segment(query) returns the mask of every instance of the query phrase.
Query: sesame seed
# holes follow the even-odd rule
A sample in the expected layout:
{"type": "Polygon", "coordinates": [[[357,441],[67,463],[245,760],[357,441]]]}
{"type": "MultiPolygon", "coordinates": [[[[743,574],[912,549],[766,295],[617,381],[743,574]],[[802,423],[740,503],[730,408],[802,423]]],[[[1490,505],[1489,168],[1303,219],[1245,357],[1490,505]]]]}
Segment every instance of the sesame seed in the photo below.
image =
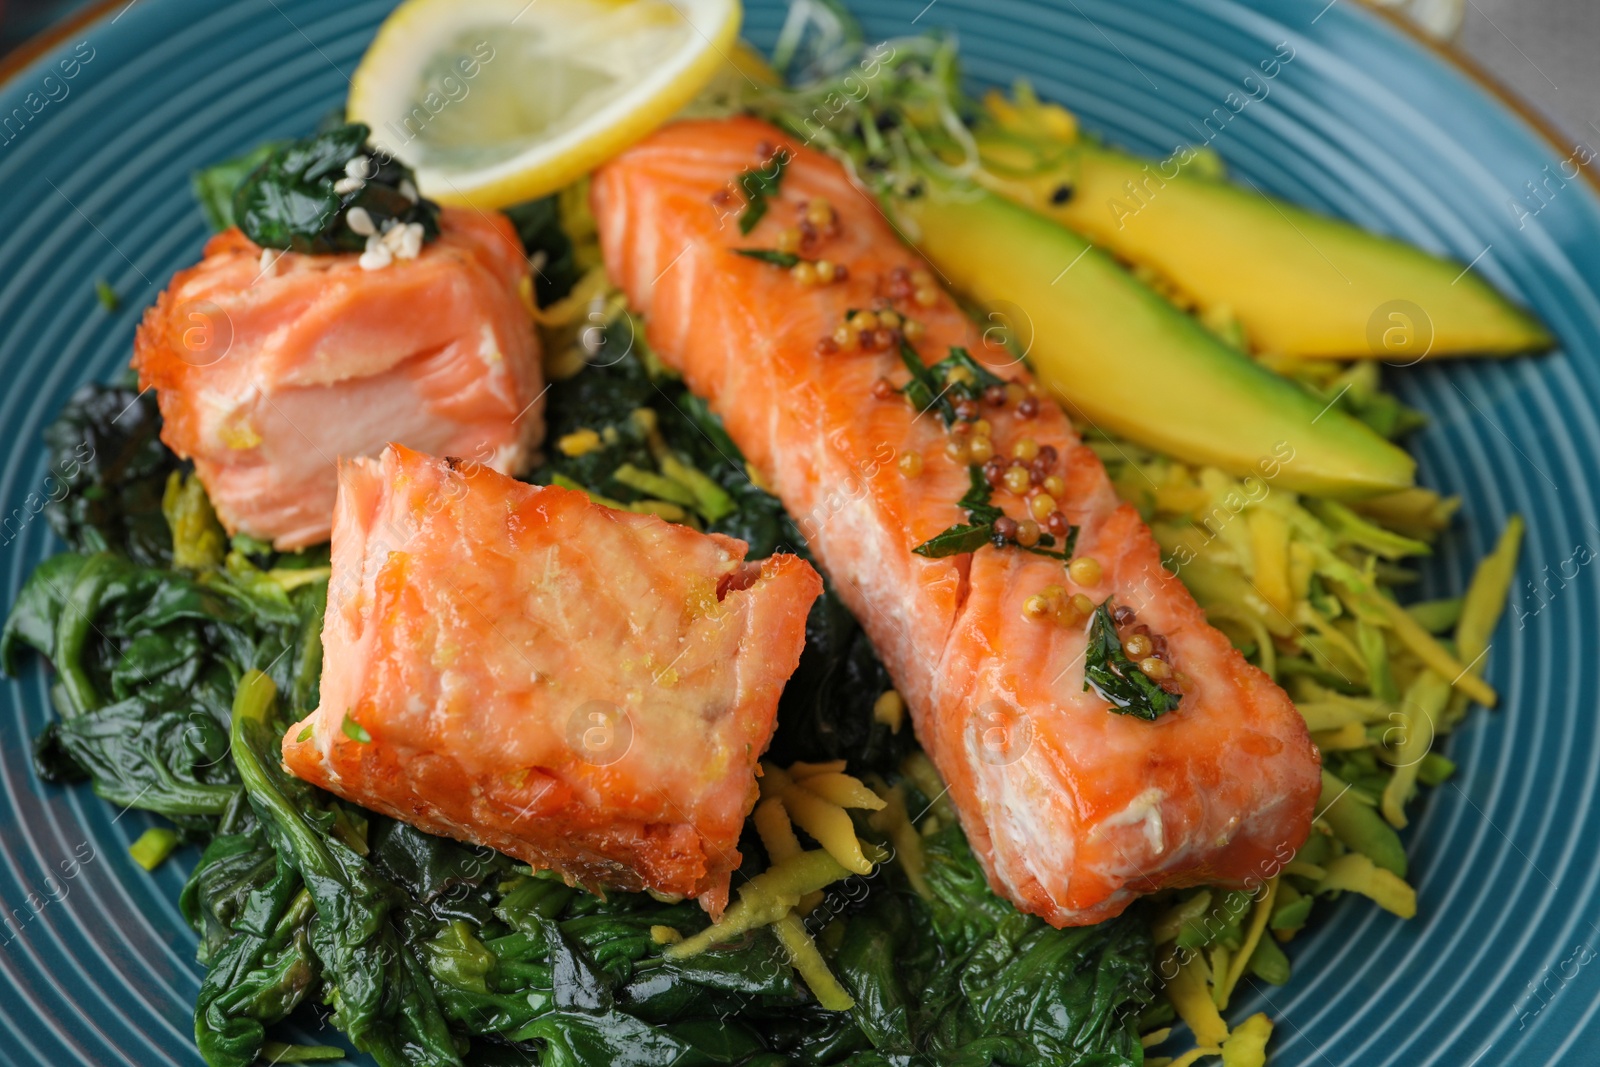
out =
{"type": "Polygon", "coordinates": [[[402,235],[394,254],[401,259],[415,259],[420,253],[423,245],[424,235],[424,229],[420,223],[413,222],[395,229],[402,235]]]}
{"type": "Polygon", "coordinates": [[[333,191],[337,194],[342,196],[359,191],[364,187],[365,183],[364,179],[357,177],[347,177],[336,180],[333,186],[333,191]]]}
{"type": "Polygon", "coordinates": [[[365,270],[377,270],[382,269],[390,265],[393,259],[393,252],[380,236],[376,235],[368,236],[365,251],[361,254],[359,262],[360,267],[365,270]]]}
{"type": "Polygon", "coordinates": [[[398,187],[400,194],[413,203],[419,202],[420,197],[419,193],[413,182],[408,179],[402,179],[398,187]]]}
{"type": "Polygon", "coordinates": [[[365,208],[355,206],[348,209],[346,213],[346,223],[351,231],[361,236],[371,236],[376,233],[377,229],[369,213],[365,208]]]}
{"type": "Polygon", "coordinates": [[[348,177],[363,180],[371,177],[372,171],[370,158],[362,153],[351,158],[345,165],[345,173],[348,177]]]}
{"type": "Polygon", "coordinates": [[[275,275],[278,262],[284,254],[283,250],[263,247],[259,263],[259,271],[261,275],[269,277],[275,275]]]}

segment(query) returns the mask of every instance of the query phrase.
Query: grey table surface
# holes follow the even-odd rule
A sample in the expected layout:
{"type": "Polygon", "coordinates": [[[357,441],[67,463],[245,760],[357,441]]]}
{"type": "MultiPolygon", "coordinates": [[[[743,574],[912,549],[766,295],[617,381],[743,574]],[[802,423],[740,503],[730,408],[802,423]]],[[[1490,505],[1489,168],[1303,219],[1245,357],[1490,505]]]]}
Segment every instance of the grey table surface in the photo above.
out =
{"type": "Polygon", "coordinates": [[[1570,148],[1581,144],[1600,149],[1600,65],[1596,53],[1600,46],[1600,0],[1466,0],[1465,18],[1456,43],[1513,92],[1542,112],[1567,136],[1570,148]]]}

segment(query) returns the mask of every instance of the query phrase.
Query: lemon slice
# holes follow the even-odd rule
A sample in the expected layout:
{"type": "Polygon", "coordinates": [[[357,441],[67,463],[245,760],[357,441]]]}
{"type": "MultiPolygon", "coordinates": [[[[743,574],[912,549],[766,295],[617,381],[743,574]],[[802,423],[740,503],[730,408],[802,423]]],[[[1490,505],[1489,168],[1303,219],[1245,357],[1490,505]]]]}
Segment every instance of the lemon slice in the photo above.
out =
{"type": "Polygon", "coordinates": [[[493,208],[550,193],[575,180],[672,117],[712,79],[735,46],[742,17],[738,0],[410,0],[387,18],[352,79],[347,117],[371,126],[373,145],[414,167],[421,193],[442,202],[493,208]]]}

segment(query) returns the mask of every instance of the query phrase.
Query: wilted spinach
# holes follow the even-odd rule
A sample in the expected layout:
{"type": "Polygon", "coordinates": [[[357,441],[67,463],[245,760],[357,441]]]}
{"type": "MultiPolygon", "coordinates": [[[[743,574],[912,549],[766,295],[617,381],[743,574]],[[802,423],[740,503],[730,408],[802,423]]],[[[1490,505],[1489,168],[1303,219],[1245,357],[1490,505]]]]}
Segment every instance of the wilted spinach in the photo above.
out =
{"type": "Polygon", "coordinates": [[[191,189],[210,228],[216,233],[234,226],[233,200],[235,192],[244,179],[262,165],[285,142],[271,141],[262,144],[241,156],[212,165],[191,174],[191,189]]]}
{"type": "Polygon", "coordinates": [[[166,565],[170,557],[170,536],[160,508],[168,474],[180,465],[180,460],[159,441],[160,415],[155,395],[132,387],[87,385],[79,389],[44,433],[51,474],[62,482],[43,510],[53,530],[77,552],[92,553],[114,546],[135,562],[150,566],[166,565]]]}
{"type": "MultiPolygon", "coordinates": [[[[231,205],[232,222],[261,247],[320,254],[363,251],[368,237],[349,226],[349,211],[362,208],[380,232],[389,221],[398,224],[420,223],[426,242],[438,237],[438,205],[416,195],[415,175],[407,166],[368,143],[370,128],[361,123],[344,124],[276,147],[235,187],[231,205]],[[356,174],[346,168],[358,160],[356,174]]],[[[207,183],[224,181],[226,172],[217,172],[207,183]]]]}
{"type": "Polygon", "coordinates": [[[536,302],[541,308],[567,296],[581,275],[575,255],[573,243],[562,224],[558,196],[553,195],[503,208],[515,227],[533,269],[536,302]]]}
{"type": "Polygon", "coordinates": [[[1041,1063],[1069,1067],[1139,1067],[1143,1062],[1138,1023],[1154,992],[1147,920],[1136,912],[1095,926],[1057,930],[993,895],[958,827],[951,825],[924,839],[931,900],[922,900],[891,868],[888,885],[874,891],[860,912],[844,917],[832,963],[857,1003],[852,1015],[875,1047],[872,1053],[846,1061],[857,1067],[902,1064],[932,1067],[1032,1067],[1041,1063]]]}
{"type": "MultiPolygon", "coordinates": [[[[108,800],[165,814],[204,849],[179,902],[208,969],[194,1012],[197,1046],[211,1065],[243,1067],[268,1051],[286,1061],[333,1057],[339,1050],[268,1045],[273,1025],[312,1005],[383,1066],[537,1062],[552,1067],[735,1065],[742,1067],[1063,1063],[1111,1067],[1140,1063],[1132,1022],[1148,999],[1149,948],[1141,922],[1129,920],[1058,932],[994,897],[954,826],[927,838],[932,902],[916,897],[892,863],[866,884],[865,899],[832,899],[819,916],[835,915],[819,942],[858,1005],[852,1013],[823,1012],[798,981],[779,943],[765,930],[687,961],[666,960],[650,931],[656,925],[691,931],[707,921],[694,903],[666,904],[642,894],[593,895],[494,852],[435,837],[336,799],[282,772],[277,752],[284,729],[316,706],[326,555],[280,553],[241,537],[223,560],[185,572],[166,568],[172,540],[158,545],[151,527],[109,513],[68,526],[81,549],[45,560],[26,584],[0,637],[0,660],[10,672],[23,645],[51,660],[59,719],[41,737],[38,764],[56,780],[87,776],[108,800]]],[[[545,472],[624,494],[609,478],[618,464],[650,453],[631,412],[647,406],[671,450],[716,482],[736,505],[711,526],[750,540],[754,557],[805,545],[775,499],[754,485],[717,419],[678,383],[631,356],[588,369],[551,390],[552,437],[583,427],[615,431],[598,451],[554,458],[545,472]]],[[[775,759],[851,757],[855,769],[893,776],[912,739],[873,720],[872,702],[890,683],[862,630],[831,595],[815,607],[800,667],[784,693],[775,759]]],[[[104,452],[131,455],[117,482],[85,480],[158,504],[175,459],[159,457],[153,409],[142,431],[104,452]]],[[[113,441],[122,424],[110,390],[73,407],[60,440],[113,441]]],[[[746,877],[765,865],[758,840],[742,841],[746,877]]]]}

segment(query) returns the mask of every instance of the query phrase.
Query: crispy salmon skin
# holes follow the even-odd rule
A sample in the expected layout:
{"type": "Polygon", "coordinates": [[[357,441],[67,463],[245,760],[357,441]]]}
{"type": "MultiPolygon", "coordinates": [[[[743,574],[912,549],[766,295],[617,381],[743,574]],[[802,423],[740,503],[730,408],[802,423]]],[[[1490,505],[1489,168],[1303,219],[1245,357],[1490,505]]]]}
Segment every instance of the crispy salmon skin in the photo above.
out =
{"type": "MultiPolygon", "coordinates": [[[[1170,886],[1241,883],[1269,878],[1307,837],[1320,784],[1319,755],[1286,693],[1233,649],[1162,562],[1156,543],[1131,506],[1119,502],[1101,464],[1055,405],[1027,398],[1030,375],[985,340],[840,166],[763,122],[736,120],[686,122],[665,128],[599,170],[590,194],[608,269],[646,319],[650,345],[723,419],[729,433],[799,523],[818,562],[867,631],[912,711],[917,737],[944,777],[970,840],[996,891],[1057,926],[1092,923],[1120,913],[1136,896],[1170,886]],[[961,345],[1013,384],[962,419],[988,421],[996,452],[1044,455],[1047,473],[1061,479],[1053,507],[1079,531],[1076,554],[1098,562],[1099,573],[1074,584],[1062,562],[1007,545],[929,559],[913,549],[968,518],[957,503],[970,486],[969,464],[938,412],[915,410],[897,390],[910,378],[899,353],[901,335],[914,339],[915,357],[930,365],[961,345]],[[1088,621],[1030,612],[1030,600],[1054,587],[1133,612],[1126,625],[1158,642],[1181,704],[1152,722],[1121,713],[1085,681],[1088,621]],[[746,236],[739,231],[738,176],[771,165],[780,152],[789,161],[765,214],[746,236]],[[791,246],[797,228],[802,258],[844,266],[846,277],[825,284],[733,251],[791,246]],[[840,333],[849,314],[891,309],[890,326],[840,333]]],[[[1000,486],[992,500],[1017,522],[1028,518],[1031,501],[1000,486]]]]}
{"type": "Polygon", "coordinates": [[[504,216],[445,208],[440,217],[441,234],[416,257],[376,270],[362,269],[355,254],[311,255],[266,253],[236,229],[211,238],[200,263],[179,273],[146,314],[137,332],[133,362],[143,388],[156,388],[163,418],[162,439],[174,452],[192,460],[220,519],[231,532],[246,532],[288,550],[328,540],[339,458],[376,454],[392,439],[429,452],[469,457],[501,471],[518,472],[542,435],[542,380],[537,339],[521,293],[530,272],[513,227],[504,216]]]}
{"type": "Polygon", "coordinates": [[[341,464],[319,708],[285,734],[282,758],[292,772],[347,799],[435,833],[483,844],[588,885],[693,897],[715,916],[726,903],[742,825],[757,796],[756,768],[773,732],[779,693],[798,662],[808,612],[822,584],[808,563],[786,554],[747,564],[744,542],[593,504],[581,492],[526,484],[479,465],[437,459],[393,446],[377,458],[341,464]]]}

